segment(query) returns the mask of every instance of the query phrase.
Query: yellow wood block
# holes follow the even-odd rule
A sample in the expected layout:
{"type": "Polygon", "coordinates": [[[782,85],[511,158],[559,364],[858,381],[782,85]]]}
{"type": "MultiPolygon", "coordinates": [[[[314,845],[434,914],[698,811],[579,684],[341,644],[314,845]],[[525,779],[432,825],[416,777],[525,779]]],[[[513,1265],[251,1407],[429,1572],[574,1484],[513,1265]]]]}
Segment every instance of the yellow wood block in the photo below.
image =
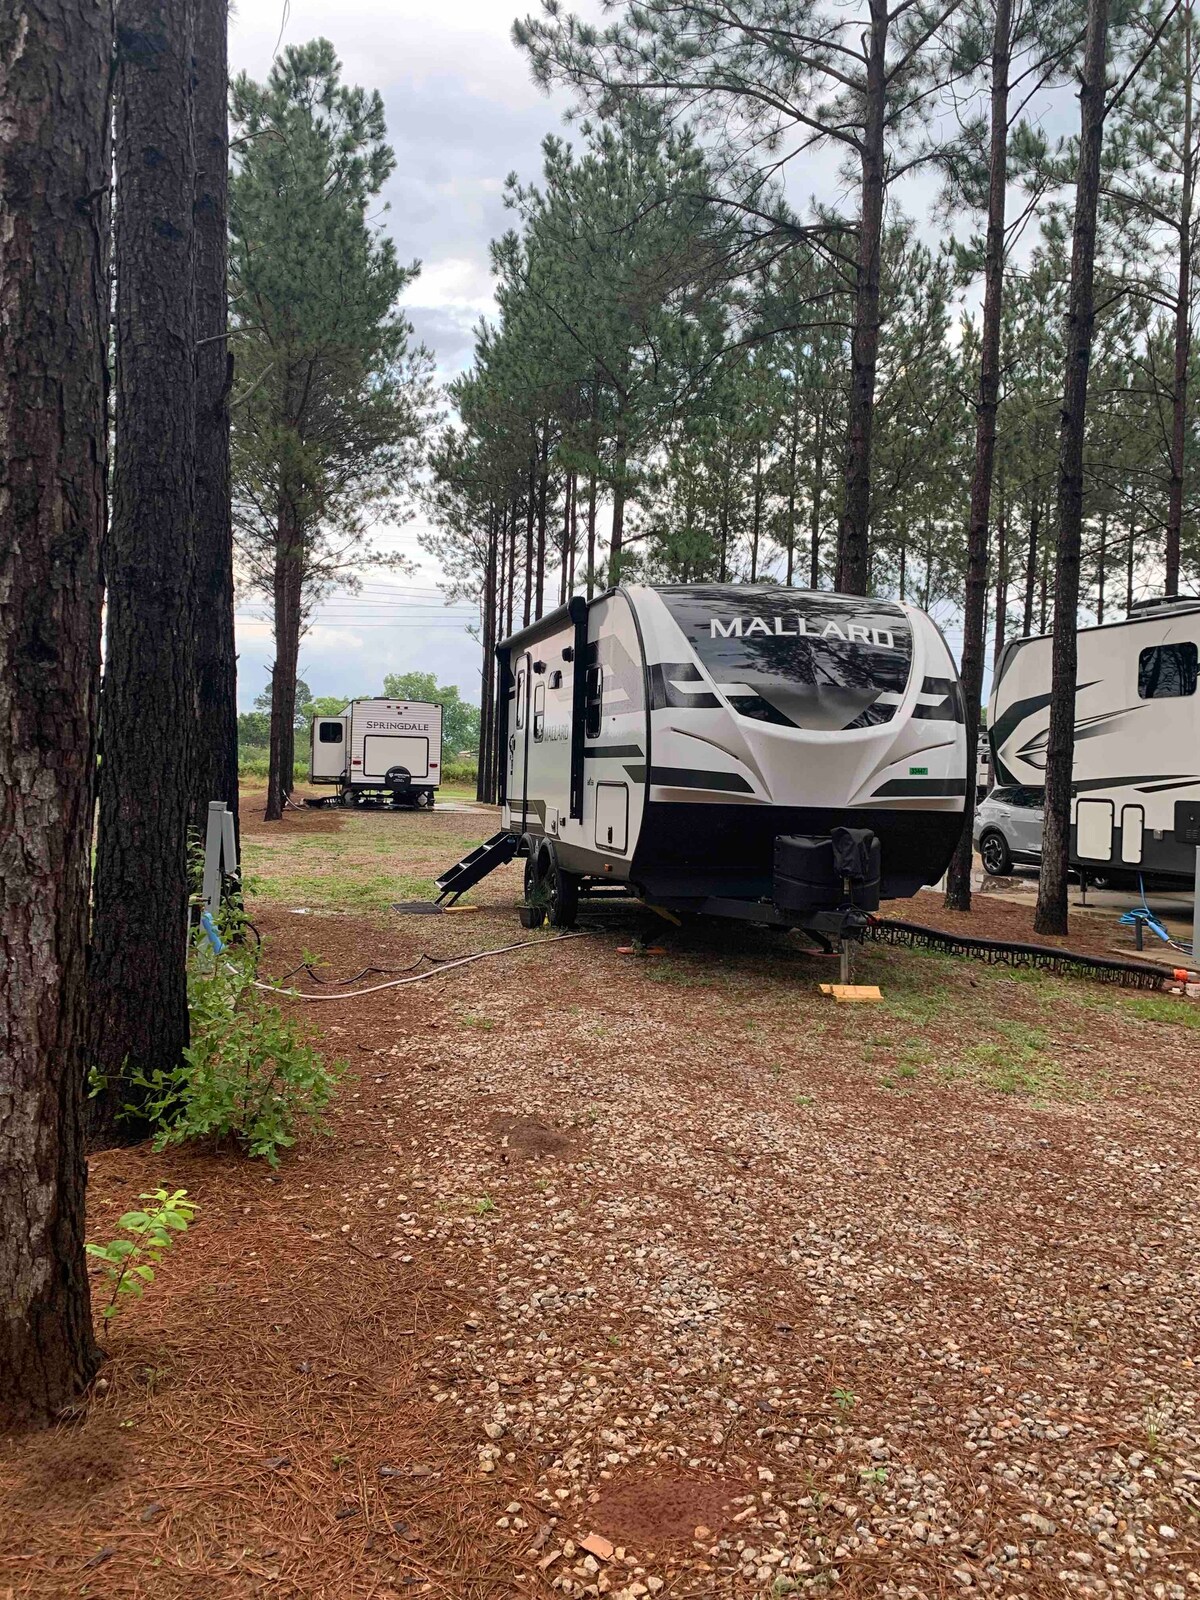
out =
{"type": "Polygon", "coordinates": [[[878,985],[839,985],[831,985],[831,991],[836,1001],[852,1003],[867,1002],[880,1002],[884,999],[878,985]]]}
{"type": "Polygon", "coordinates": [[[481,910],[480,906],[473,904],[459,904],[457,905],[448,905],[443,908],[444,914],[466,914],[477,913],[481,910]]]}

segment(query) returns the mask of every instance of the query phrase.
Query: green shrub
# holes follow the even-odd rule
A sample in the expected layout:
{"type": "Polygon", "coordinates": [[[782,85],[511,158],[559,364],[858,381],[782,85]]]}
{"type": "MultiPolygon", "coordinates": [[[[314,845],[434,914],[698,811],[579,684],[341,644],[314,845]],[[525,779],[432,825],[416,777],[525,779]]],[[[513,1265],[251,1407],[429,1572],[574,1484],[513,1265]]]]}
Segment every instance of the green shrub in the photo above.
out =
{"type": "Polygon", "coordinates": [[[323,1130],[322,1113],[330,1100],[344,1065],[325,1062],[304,1026],[291,1022],[256,989],[257,957],[249,948],[229,945],[214,959],[210,951],[194,952],[189,974],[190,1045],[179,1067],[134,1075],[130,1081],[139,1090],[140,1110],[154,1128],[154,1149],[194,1139],[233,1140],[249,1153],[277,1166],[280,1150],[293,1144],[301,1127],[323,1130]]]}
{"type": "Polygon", "coordinates": [[[104,1262],[104,1272],[113,1286],[108,1304],[103,1308],[102,1316],[107,1321],[119,1313],[122,1300],[128,1297],[141,1298],[146,1286],[154,1281],[156,1268],[165,1252],[174,1246],[173,1234],[186,1231],[198,1208],[196,1204],[186,1198],[187,1191],[182,1189],[172,1192],[160,1187],[157,1191],[141,1193],[140,1199],[155,1203],[146,1210],[127,1212],[120,1217],[118,1225],[126,1235],[105,1244],[88,1243],[85,1248],[88,1254],[104,1262]]]}
{"type": "Polygon", "coordinates": [[[466,761],[454,759],[442,763],[442,779],[443,783],[468,784],[474,785],[477,781],[478,771],[477,761],[472,760],[466,761]]]}

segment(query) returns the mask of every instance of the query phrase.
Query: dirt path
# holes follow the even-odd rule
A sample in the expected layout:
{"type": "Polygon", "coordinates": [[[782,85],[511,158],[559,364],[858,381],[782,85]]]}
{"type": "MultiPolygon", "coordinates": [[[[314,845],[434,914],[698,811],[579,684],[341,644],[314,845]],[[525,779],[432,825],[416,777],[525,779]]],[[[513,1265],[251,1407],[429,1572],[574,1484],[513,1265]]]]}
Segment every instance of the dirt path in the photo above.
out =
{"type": "MultiPolygon", "coordinates": [[[[111,1151],[92,1162],[94,1233],[159,1179],[188,1187],[203,1213],[150,1294],[105,1334],[111,1358],[86,1419],[0,1454],[0,1595],[393,1600],[398,1596],[944,1594],[1192,1596],[1200,1587],[1200,1420],[1197,1416],[1200,1010],[1173,1002],[883,948],[864,958],[888,998],[881,1008],[837,1008],[814,993],[828,966],[772,936],[735,928],[675,939],[666,957],[620,956],[630,931],[607,925],[586,940],[550,941],[359,1000],[305,1008],[348,1067],[327,1140],[306,1142],[278,1171],[202,1152],[111,1151]]],[[[256,913],[275,973],[319,952],[333,976],[512,943],[517,870],[490,880],[478,915],[402,919],[383,910],[387,884],[427,880],[486,818],[307,817],[284,833],[247,829],[261,881],[256,913]],[[336,912],[331,877],[352,890],[353,915],[336,912]]]]}

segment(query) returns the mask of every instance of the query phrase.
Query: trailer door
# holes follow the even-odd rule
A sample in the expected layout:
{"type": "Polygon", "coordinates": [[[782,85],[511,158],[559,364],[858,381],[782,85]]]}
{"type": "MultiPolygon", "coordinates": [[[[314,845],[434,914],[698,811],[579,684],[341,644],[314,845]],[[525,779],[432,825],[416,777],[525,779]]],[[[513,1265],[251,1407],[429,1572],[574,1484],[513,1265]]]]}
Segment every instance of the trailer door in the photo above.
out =
{"type": "Polygon", "coordinates": [[[514,666],[512,715],[509,720],[509,766],[507,791],[512,830],[523,833],[527,828],[529,753],[531,722],[531,702],[532,656],[527,652],[520,656],[514,666]]]}

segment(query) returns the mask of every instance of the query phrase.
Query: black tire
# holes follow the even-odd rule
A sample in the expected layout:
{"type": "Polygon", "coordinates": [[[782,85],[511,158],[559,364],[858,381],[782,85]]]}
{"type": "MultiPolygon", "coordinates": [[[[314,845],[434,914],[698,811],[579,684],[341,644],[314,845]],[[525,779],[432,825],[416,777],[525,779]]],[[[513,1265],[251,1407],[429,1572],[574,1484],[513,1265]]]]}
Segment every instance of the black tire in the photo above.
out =
{"type": "Polygon", "coordinates": [[[996,830],[987,830],[982,835],[980,841],[980,855],[985,872],[991,876],[1006,876],[1012,873],[1013,863],[1011,851],[1004,836],[996,830]]]}
{"type": "Polygon", "coordinates": [[[577,918],[579,902],[580,880],[579,876],[564,870],[552,845],[545,845],[541,865],[541,882],[545,887],[547,898],[547,920],[550,926],[561,929],[568,929],[574,926],[577,918]]]}
{"type": "Polygon", "coordinates": [[[359,798],[356,792],[350,789],[345,789],[340,796],[340,804],[344,807],[351,808],[356,807],[359,803],[359,798]]]}
{"type": "Polygon", "coordinates": [[[542,901],[543,889],[542,860],[537,841],[527,838],[528,852],[526,856],[524,871],[524,897],[526,904],[522,908],[521,923],[527,927],[539,927],[545,922],[545,907],[542,901]]]}

